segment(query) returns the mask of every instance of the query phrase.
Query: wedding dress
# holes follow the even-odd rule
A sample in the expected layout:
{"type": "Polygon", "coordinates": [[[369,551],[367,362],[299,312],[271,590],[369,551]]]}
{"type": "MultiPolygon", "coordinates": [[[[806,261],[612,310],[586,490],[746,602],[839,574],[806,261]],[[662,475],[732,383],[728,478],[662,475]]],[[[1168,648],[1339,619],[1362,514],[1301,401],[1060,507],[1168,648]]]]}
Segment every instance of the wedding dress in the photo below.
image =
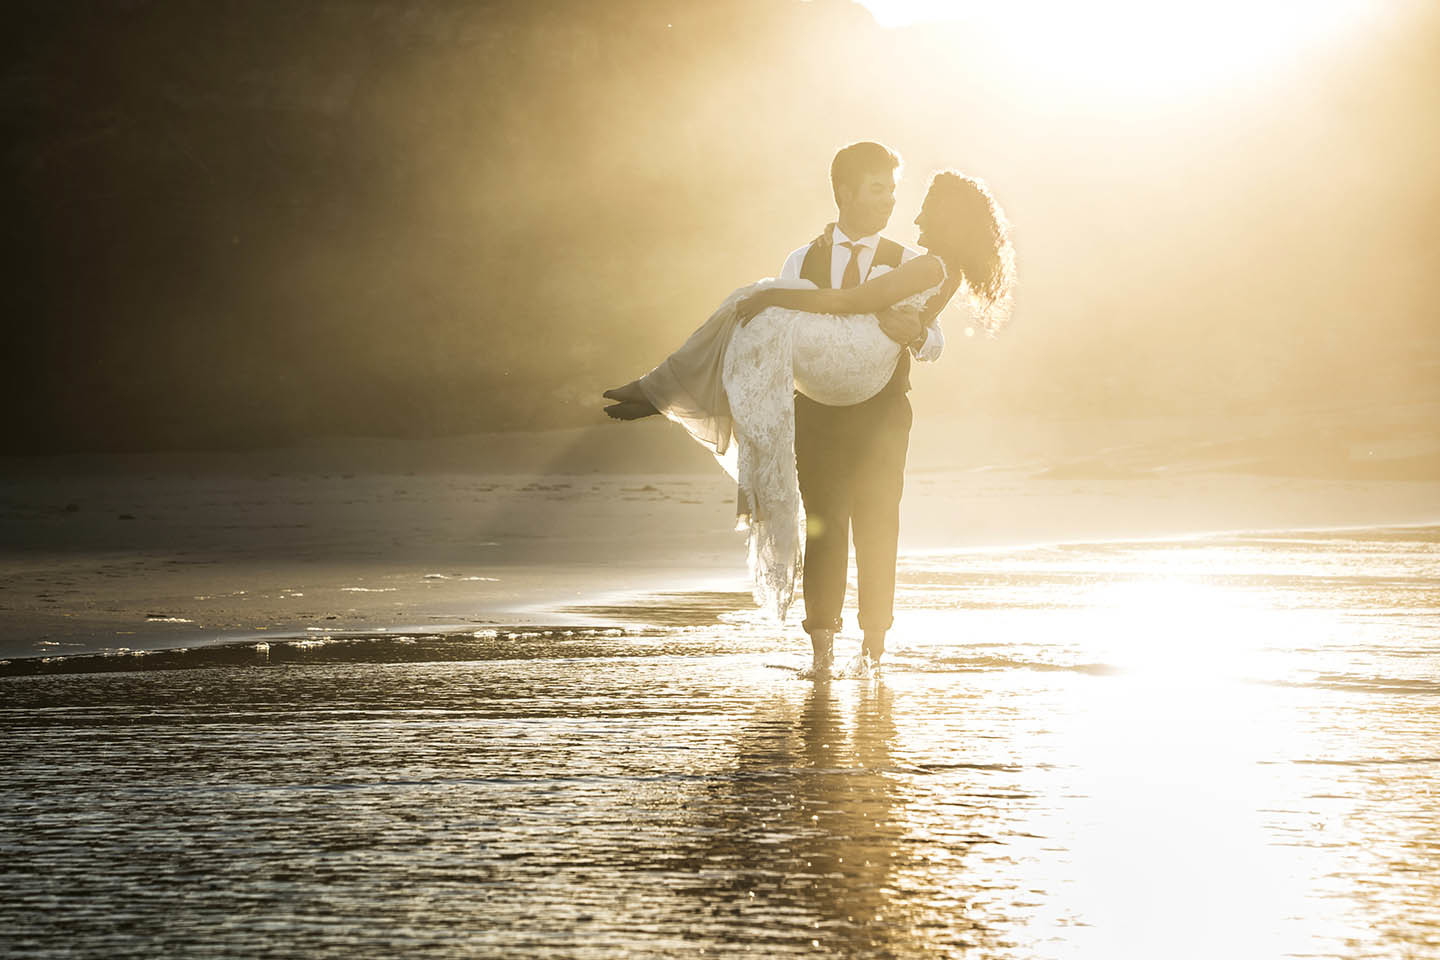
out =
{"type": "MultiPolygon", "coordinates": [[[[770,307],[740,326],[734,307],[751,294],[770,287],[815,288],[810,282],[769,279],[737,289],[683,345],[638,382],[651,404],[710,450],[740,486],[740,525],[748,531],[747,546],[756,602],[782,621],[793,599],[795,583],[802,566],[804,518],[795,465],[793,393],[796,389],[820,403],[835,406],[858,404],[876,395],[892,377],[902,348],[882,332],[874,315],[830,315],[770,307]]],[[[944,286],[942,282],[899,301],[896,305],[921,307],[944,286]]]]}

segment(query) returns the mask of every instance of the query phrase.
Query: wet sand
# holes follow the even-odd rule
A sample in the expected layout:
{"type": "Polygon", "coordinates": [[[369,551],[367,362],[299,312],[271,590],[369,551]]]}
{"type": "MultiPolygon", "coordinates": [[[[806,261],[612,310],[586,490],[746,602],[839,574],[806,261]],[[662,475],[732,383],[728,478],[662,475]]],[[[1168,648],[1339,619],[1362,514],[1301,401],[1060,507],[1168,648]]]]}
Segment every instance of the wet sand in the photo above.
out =
{"type": "Polygon", "coordinates": [[[902,560],[893,645],[881,677],[813,683],[795,676],[804,657],[734,593],[655,596],[573,610],[580,617],[631,616],[628,627],[511,628],[235,644],[223,662],[214,648],[90,662],[91,673],[0,677],[0,835],[6,896],[0,900],[0,953],[33,956],[583,957],[776,956],[1056,958],[1429,957],[1440,954],[1440,636],[1440,527],[1387,527],[1340,534],[1277,533],[916,553],[902,560]]]}
{"type": "MultiPolygon", "coordinates": [[[[354,634],[580,622],[568,607],[589,606],[588,622],[612,622],[593,610],[654,592],[746,589],[741,537],[733,531],[733,487],[708,457],[671,426],[658,424],[420,441],[354,441],[240,454],[164,454],[8,459],[0,488],[0,658],[55,656],[221,643],[259,636],[354,634]]],[[[917,425],[903,509],[902,551],[1168,536],[1219,531],[1429,522],[1440,516],[1440,485],[1406,440],[1380,448],[1398,468],[1376,471],[1360,451],[1341,476],[1326,479],[1275,472],[1274,443],[1186,444],[1156,440],[1147,425],[1066,445],[1026,424],[971,426],[952,438],[947,425],[917,425]]]]}
{"type": "MultiPolygon", "coordinates": [[[[1059,449],[1016,428],[1002,442],[921,440],[907,482],[895,628],[880,677],[800,680],[807,646],[797,626],[769,624],[748,601],[729,481],[673,430],[593,431],[424,443],[369,442],[247,454],[11,460],[1,475],[0,840],[0,953],[41,956],[579,957],[708,955],[1051,958],[1439,956],[1440,690],[1440,492],[1423,445],[1363,446],[1327,474],[1296,473],[1293,453],[1263,442],[1202,448],[1133,435],[1059,449]]],[[[842,661],[859,646],[852,620],[836,646],[842,661]]]]}

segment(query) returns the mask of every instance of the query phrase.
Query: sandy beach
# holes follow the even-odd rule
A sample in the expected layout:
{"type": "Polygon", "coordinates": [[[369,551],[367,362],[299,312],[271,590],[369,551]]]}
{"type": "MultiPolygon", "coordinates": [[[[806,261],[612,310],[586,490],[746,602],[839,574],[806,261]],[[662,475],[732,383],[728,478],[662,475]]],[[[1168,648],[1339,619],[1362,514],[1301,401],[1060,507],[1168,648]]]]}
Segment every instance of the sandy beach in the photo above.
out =
{"type": "MultiPolygon", "coordinates": [[[[694,952],[913,957],[1077,958],[1257,956],[1429,956],[1440,950],[1435,831],[1440,486],[1425,417],[1415,411],[1376,430],[1374,419],[1311,423],[1298,433],[1251,420],[1217,443],[1215,428],[1170,422],[920,424],[907,477],[894,625],[881,674],[802,679],[809,649],[797,620],[776,626],[750,604],[730,481],[699,448],[666,424],[406,441],[358,440],[246,453],[10,459],[3,474],[0,665],[0,834],[12,854],[11,897],[0,906],[0,953],[253,956],[670,957],[694,952]]],[[[859,649],[851,601],[836,653],[845,662],[859,649]]]]}
{"type": "MultiPolygon", "coordinates": [[[[0,483],[0,957],[210,960],[786,960],[1440,960],[1440,29],[1440,3],[921,3],[912,1],[131,3],[12,3],[0,87],[8,271],[0,483]],[[698,443],[650,410],[730,421],[766,476],[799,449],[811,511],[810,623],[801,582],[783,624],[754,603],[734,483],[698,443]],[[717,309],[739,287],[778,273],[820,288],[772,293],[779,315],[717,309]],[[805,394],[860,403],[791,417],[791,379],[805,394]],[[860,540],[844,580],[838,558],[847,523],[860,540]],[[858,565],[865,565],[867,632],[859,629],[858,565]]],[[[757,541],[757,556],[789,563],[794,542],[767,491],[754,513],[785,535],[757,541]]]]}
{"type": "MultiPolygon", "coordinates": [[[[1437,842],[1440,524],[908,552],[900,559],[895,623],[882,672],[803,678],[804,640],[782,636],[735,591],[698,588],[646,598],[614,594],[569,610],[590,626],[517,625],[251,641],[131,656],[9,661],[0,680],[0,840],[7,852],[0,946],[5,956],[460,957],[982,957],[1000,960],[1430,957],[1440,952],[1440,846],[1437,842]]],[[[457,578],[395,588],[424,612],[499,587],[457,578]]],[[[564,600],[583,564],[558,559],[536,590],[564,600]]],[[[611,565],[626,590],[675,580],[676,572],[611,565]]],[[[512,576],[502,565],[447,565],[453,576],[512,576]]],[[[1166,502],[1136,491],[1136,522],[1166,502]]],[[[859,648],[854,635],[836,641],[842,660],[859,648]]]]}
{"type": "MultiPolygon", "coordinates": [[[[474,629],[476,625],[603,623],[594,611],[640,595],[691,590],[745,591],[743,536],[733,531],[734,488],[710,457],[670,425],[652,423],[627,429],[607,423],[584,429],[413,440],[349,440],[254,452],[7,458],[0,485],[0,656],[10,658],[161,649],[261,637],[474,629]]],[[[1255,530],[1426,523],[1440,518],[1440,487],[1422,429],[1427,409],[1376,427],[1349,437],[1346,422],[1329,424],[1330,447],[1310,445],[1310,460],[1328,453],[1328,479],[1280,468],[1305,458],[1260,421],[1245,424],[1228,444],[1178,441],[1174,423],[1064,424],[923,421],[916,426],[902,516],[902,553],[1255,530]]]]}

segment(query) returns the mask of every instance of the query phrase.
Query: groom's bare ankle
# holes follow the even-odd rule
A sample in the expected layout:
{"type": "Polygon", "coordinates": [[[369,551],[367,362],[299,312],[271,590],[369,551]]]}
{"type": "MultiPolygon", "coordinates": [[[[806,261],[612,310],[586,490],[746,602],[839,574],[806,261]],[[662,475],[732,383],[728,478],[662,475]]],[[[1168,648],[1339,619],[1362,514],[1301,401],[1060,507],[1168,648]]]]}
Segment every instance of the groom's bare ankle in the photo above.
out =
{"type": "Polygon", "coordinates": [[[878,661],[883,657],[885,650],[885,643],[886,631],[866,630],[862,644],[862,654],[873,661],[878,661]]]}
{"type": "Polygon", "coordinates": [[[812,664],[815,669],[829,669],[833,661],[834,630],[818,629],[810,633],[812,645],[813,659],[812,664]]]}

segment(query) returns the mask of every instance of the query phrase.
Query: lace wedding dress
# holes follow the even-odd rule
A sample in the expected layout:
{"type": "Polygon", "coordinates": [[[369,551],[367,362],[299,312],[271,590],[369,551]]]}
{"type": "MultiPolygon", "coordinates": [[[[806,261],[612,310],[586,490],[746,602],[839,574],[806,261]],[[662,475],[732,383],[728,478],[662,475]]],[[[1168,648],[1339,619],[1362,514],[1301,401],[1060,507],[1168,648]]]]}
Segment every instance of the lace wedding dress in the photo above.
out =
{"type": "MultiPolygon", "coordinates": [[[[748,530],[748,552],[756,602],[782,621],[793,599],[795,583],[802,564],[804,519],[795,466],[793,393],[797,389],[814,400],[833,406],[858,404],[876,395],[892,377],[901,347],[882,332],[874,315],[825,315],[772,307],[761,312],[743,326],[736,323],[735,304],[757,291],[777,286],[814,289],[809,282],[771,280],[736,289],[682,347],[638,381],[642,391],[659,412],[685,427],[692,437],[712,451],[740,486],[740,525],[748,530]]],[[[942,287],[942,283],[901,300],[896,306],[922,306],[942,287]]]]}

